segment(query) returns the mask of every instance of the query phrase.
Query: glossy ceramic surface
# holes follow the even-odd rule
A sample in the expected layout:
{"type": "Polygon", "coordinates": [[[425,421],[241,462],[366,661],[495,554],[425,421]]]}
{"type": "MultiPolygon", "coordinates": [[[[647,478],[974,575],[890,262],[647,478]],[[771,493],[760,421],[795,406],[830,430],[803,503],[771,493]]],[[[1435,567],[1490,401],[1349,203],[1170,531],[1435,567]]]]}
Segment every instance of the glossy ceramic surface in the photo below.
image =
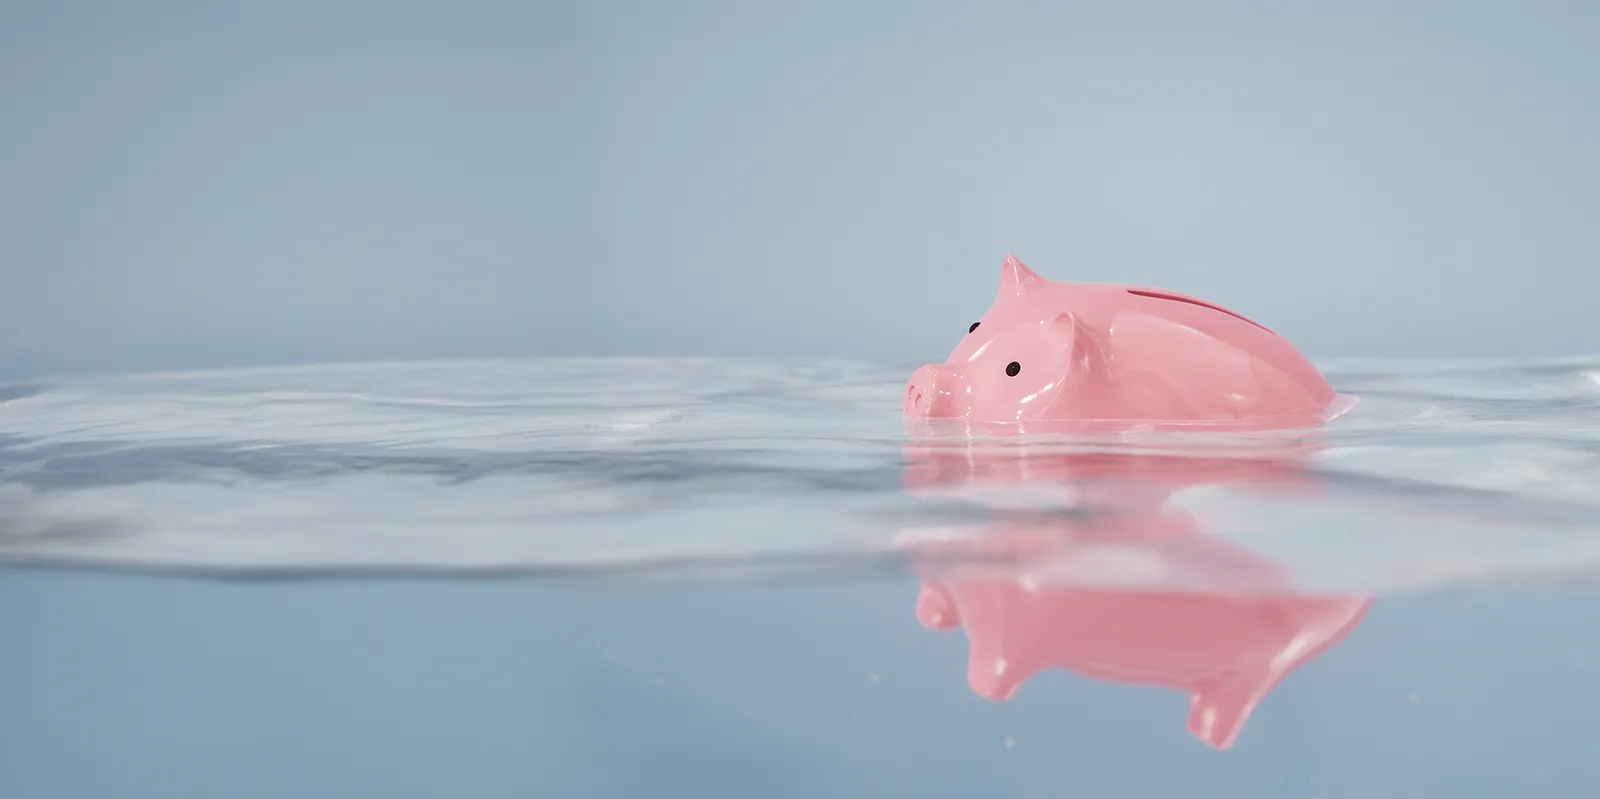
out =
{"type": "Polygon", "coordinates": [[[1320,372],[1293,344],[1258,322],[1204,300],[1176,292],[1123,284],[1077,284],[1043,279],[1014,256],[1006,256],[995,301],[943,363],[923,366],[910,377],[902,404],[906,416],[918,419],[956,418],[976,422],[1074,422],[1113,427],[1187,425],[1232,428],[1294,426],[1317,422],[1348,409],[1353,400],[1339,397],[1320,372]]]}

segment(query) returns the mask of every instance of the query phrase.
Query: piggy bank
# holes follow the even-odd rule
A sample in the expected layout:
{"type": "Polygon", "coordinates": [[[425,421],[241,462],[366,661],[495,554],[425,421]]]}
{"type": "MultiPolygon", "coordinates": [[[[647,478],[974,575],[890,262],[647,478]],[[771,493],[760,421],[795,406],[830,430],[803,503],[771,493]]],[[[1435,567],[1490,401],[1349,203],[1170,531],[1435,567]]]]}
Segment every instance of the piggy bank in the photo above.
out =
{"type": "Polygon", "coordinates": [[[1067,283],[1042,279],[1014,256],[1006,256],[996,299],[943,363],[923,366],[908,380],[902,405],[910,419],[958,419],[980,423],[1073,422],[1089,428],[1201,427],[1227,429],[1263,429],[1316,425],[1349,410],[1356,400],[1336,393],[1316,367],[1290,342],[1262,324],[1205,300],[1171,291],[1129,285],[1067,283]]]}

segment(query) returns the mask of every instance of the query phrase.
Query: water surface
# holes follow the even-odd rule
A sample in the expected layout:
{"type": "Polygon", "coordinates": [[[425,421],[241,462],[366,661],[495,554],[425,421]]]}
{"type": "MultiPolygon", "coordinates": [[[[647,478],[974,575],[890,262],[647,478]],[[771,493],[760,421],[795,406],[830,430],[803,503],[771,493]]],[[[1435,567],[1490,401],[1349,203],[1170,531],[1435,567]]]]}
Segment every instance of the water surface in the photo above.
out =
{"type": "Polygon", "coordinates": [[[1600,709],[1600,594],[1586,580],[1600,558],[1600,361],[1327,363],[1331,380],[1363,401],[1317,437],[1210,442],[917,439],[898,418],[906,365],[691,360],[567,361],[347,365],[40,381],[0,393],[0,796],[1217,796],[1584,796],[1600,788],[1588,724],[1600,709]]]}
{"type": "Polygon", "coordinates": [[[961,451],[921,445],[899,420],[906,367],[678,359],[509,361],[347,365],[53,381],[6,387],[0,411],[0,558],[7,562],[262,573],[404,569],[431,572],[842,566],[879,563],[919,536],[976,536],[1004,510],[1023,503],[1039,512],[1084,510],[1084,485],[1163,482],[1171,495],[1161,502],[1196,515],[1204,532],[1284,564],[1300,587],[1408,591],[1449,583],[1588,569],[1600,560],[1600,360],[1527,363],[1381,362],[1328,364],[1330,380],[1362,404],[1330,425],[1313,452],[1278,470],[1299,488],[1272,490],[1260,473],[1234,480],[1215,467],[1236,442],[1150,446],[1149,440],[1038,443],[1021,456],[1013,446],[961,451]],[[1145,466],[1094,473],[1048,466],[1097,453],[1145,466]],[[908,477],[944,467],[962,460],[970,470],[908,492],[908,477]],[[1011,476],[983,476],[989,462],[1011,476]]]}

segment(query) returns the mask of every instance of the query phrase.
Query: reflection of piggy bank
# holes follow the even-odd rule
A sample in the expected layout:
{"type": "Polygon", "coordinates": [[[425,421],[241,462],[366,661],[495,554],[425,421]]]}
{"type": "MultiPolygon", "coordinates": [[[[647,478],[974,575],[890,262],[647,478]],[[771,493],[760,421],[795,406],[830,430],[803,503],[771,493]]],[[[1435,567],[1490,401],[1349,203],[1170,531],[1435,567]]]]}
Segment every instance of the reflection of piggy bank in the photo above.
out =
{"type": "Polygon", "coordinates": [[[1317,448],[1304,440],[1245,459],[1193,448],[1180,455],[1069,451],[1019,437],[1008,440],[917,440],[906,444],[906,486],[917,493],[1028,484],[1069,488],[1077,512],[990,508],[989,518],[952,537],[945,525],[930,539],[907,530],[910,560],[923,582],[916,617],[930,629],[963,629],[969,641],[968,681],[974,692],[1003,701],[1038,671],[1058,667],[1099,679],[1176,688],[1190,695],[1190,732],[1209,745],[1224,749],[1233,743],[1254,708],[1288,673],[1337,643],[1362,619],[1371,601],[1361,595],[1309,595],[1295,588],[1292,574],[1275,562],[1205,532],[1203,521],[1169,504],[1175,490],[1209,484],[1272,492],[1300,492],[1317,485],[1309,457],[1317,448]]]}
{"type": "Polygon", "coordinates": [[[1031,586],[1014,579],[991,577],[925,583],[917,607],[917,619],[932,629],[963,628],[970,642],[968,681],[977,694],[996,700],[1008,699],[1022,682],[1046,667],[1064,668],[1094,678],[1134,684],[1159,685],[1184,691],[1190,696],[1189,731],[1208,745],[1225,749],[1233,744],[1256,705],[1290,672],[1339,642],[1365,615],[1371,600],[1360,596],[1273,594],[1253,596],[1090,587],[1031,586]]]}
{"type": "Polygon", "coordinates": [[[1041,279],[1013,256],[1005,258],[997,300],[943,363],[921,367],[910,379],[904,396],[904,412],[914,419],[960,418],[975,422],[1069,421],[1116,427],[1139,425],[1201,425],[1237,428],[1288,427],[1320,422],[1347,409],[1354,401],[1338,396],[1312,363],[1282,336],[1249,319],[1200,299],[1168,291],[1116,284],[1074,284],[1041,279]]]}

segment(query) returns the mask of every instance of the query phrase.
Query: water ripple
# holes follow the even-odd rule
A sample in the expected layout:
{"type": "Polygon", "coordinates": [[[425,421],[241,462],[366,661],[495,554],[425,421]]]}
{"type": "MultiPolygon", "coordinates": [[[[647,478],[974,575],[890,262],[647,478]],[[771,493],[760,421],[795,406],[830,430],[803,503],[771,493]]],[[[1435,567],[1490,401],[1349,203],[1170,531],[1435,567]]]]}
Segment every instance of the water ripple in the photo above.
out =
{"type": "Polygon", "coordinates": [[[1325,364],[1335,386],[1363,401],[1292,458],[1148,441],[921,441],[905,432],[898,415],[907,365],[696,359],[587,359],[354,364],[61,380],[0,388],[0,564],[22,567],[149,569],[224,576],[327,576],[357,573],[662,575],[809,573],[914,562],[962,568],[1021,562],[1080,581],[1084,570],[1045,569],[1113,547],[1167,560],[1161,570],[1092,569],[1097,582],[1262,589],[1279,585],[1189,561],[1200,541],[1267,564],[1292,588],[1400,592],[1477,582],[1587,575],[1600,560],[1600,358],[1529,362],[1353,361],[1325,364]]]}

